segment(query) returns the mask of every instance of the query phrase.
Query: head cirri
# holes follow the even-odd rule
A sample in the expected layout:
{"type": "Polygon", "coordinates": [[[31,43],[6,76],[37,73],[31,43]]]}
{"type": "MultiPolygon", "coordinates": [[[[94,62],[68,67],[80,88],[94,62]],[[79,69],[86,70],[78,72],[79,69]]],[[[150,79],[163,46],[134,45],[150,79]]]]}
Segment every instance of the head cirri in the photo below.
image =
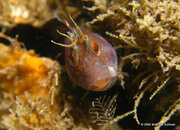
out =
{"type": "Polygon", "coordinates": [[[84,28],[79,28],[76,24],[71,17],[70,17],[73,22],[75,26],[76,27],[71,27],[67,21],[63,19],[60,20],[72,31],[66,32],[68,33],[67,35],[59,32],[58,30],[58,33],[66,37],[65,42],[65,44],[57,43],[53,41],[51,41],[55,44],[65,47],[65,64],[66,70],[69,76],[74,83],[78,85],[87,90],[96,91],[104,91],[113,86],[116,80],[117,72],[117,57],[116,53],[114,49],[106,40],[96,33],[90,31],[84,28]]]}

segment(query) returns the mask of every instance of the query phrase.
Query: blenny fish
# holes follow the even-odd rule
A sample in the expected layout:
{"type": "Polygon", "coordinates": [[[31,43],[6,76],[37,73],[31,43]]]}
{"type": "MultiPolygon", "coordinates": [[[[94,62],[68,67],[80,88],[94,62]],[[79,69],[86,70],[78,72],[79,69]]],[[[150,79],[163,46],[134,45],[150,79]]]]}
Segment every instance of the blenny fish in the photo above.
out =
{"type": "Polygon", "coordinates": [[[65,47],[65,64],[66,70],[69,76],[74,83],[78,85],[87,90],[94,91],[104,91],[113,86],[116,80],[117,74],[117,56],[115,51],[113,47],[101,36],[100,35],[89,30],[78,26],[73,20],[70,15],[69,17],[74,25],[75,26],[70,26],[70,24],[64,19],[60,19],[70,30],[66,34],[62,33],[57,30],[58,33],[66,37],[64,43],[66,44],[58,43],[52,40],[53,43],[61,46],[65,47]]]}

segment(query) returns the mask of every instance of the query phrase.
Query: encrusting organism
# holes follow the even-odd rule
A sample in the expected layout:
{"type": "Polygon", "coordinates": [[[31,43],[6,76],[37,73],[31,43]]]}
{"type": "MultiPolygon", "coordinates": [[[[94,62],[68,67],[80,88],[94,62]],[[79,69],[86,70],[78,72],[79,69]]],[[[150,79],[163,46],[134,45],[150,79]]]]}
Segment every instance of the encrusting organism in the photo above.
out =
{"type": "Polygon", "coordinates": [[[75,127],[72,117],[69,113],[70,109],[66,104],[68,103],[62,99],[61,90],[61,84],[60,77],[61,67],[57,62],[52,60],[48,58],[40,57],[32,50],[27,50],[21,47],[24,45],[16,39],[14,39],[0,32],[0,37],[9,41],[11,45],[7,46],[2,43],[0,45],[0,91],[0,128],[19,129],[19,130],[30,129],[66,129],[75,127]]]}
{"type": "Polygon", "coordinates": [[[69,76],[76,84],[87,90],[96,91],[103,91],[113,86],[116,80],[117,72],[117,56],[115,51],[113,47],[103,38],[99,35],[84,28],[79,28],[76,24],[72,19],[71,17],[70,17],[73,22],[75,27],[71,27],[68,22],[64,19],[60,19],[66,26],[70,28],[71,32],[68,32],[68,35],[61,33],[58,30],[58,33],[66,37],[65,41],[66,45],[65,44],[57,43],[53,41],[52,42],[58,45],[65,47],[65,53],[66,69],[69,76]]]}

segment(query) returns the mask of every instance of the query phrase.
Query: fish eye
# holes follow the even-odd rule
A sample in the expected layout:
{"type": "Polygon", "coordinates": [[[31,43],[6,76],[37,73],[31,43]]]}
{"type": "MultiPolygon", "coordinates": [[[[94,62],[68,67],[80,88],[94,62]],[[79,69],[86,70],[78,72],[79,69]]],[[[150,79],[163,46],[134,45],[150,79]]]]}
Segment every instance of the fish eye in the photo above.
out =
{"type": "Polygon", "coordinates": [[[96,40],[92,40],[90,44],[92,51],[94,54],[99,55],[101,54],[100,49],[100,47],[96,40]]]}
{"type": "Polygon", "coordinates": [[[79,57],[78,50],[74,49],[73,50],[72,48],[71,53],[69,57],[69,61],[72,66],[74,66],[78,65],[79,61],[79,57]]]}

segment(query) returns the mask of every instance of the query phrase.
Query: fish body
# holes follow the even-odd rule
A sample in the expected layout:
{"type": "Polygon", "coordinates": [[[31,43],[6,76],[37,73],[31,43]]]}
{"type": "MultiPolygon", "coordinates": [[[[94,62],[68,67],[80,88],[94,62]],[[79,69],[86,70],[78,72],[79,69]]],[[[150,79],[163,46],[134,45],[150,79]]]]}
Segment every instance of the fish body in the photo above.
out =
{"type": "Polygon", "coordinates": [[[63,44],[52,41],[55,44],[65,47],[65,64],[66,70],[69,76],[74,83],[78,85],[87,90],[94,91],[104,91],[113,86],[116,80],[117,74],[117,63],[118,61],[116,53],[114,49],[111,44],[108,43],[102,36],[87,29],[78,27],[71,17],[70,17],[73,23],[74,23],[74,27],[70,26],[68,22],[63,19],[59,19],[71,30],[65,34],[64,34],[58,31],[58,33],[66,37],[64,42],[63,44]]]}
{"type": "MultiPolygon", "coordinates": [[[[78,51],[75,50],[77,49],[71,48],[65,48],[65,64],[66,70],[68,74],[72,81],[83,88],[87,90],[96,91],[102,91],[106,90],[112,86],[113,86],[116,80],[117,72],[117,56],[115,51],[113,47],[102,37],[99,34],[95,33],[83,28],[80,28],[83,34],[87,36],[87,40],[85,40],[80,37],[78,37],[77,43],[78,51]]],[[[65,42],[67,44],[71,44],[69,39],[66,39],[65,42]]]]}

